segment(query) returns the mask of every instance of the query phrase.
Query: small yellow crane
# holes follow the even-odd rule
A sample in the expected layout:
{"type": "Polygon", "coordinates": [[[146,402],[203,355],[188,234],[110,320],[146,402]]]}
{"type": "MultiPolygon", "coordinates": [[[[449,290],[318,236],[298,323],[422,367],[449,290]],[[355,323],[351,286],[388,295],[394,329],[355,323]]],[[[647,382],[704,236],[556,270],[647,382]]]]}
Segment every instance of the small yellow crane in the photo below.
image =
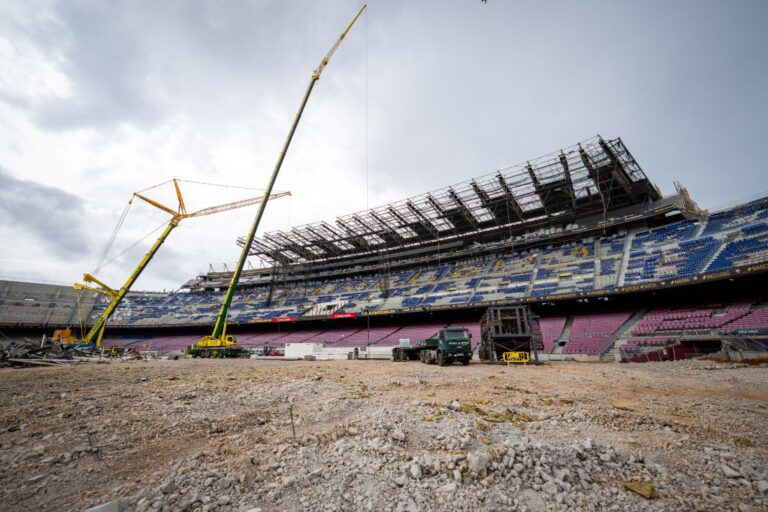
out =
{"type": "MultiPolygon", "coordinates": [[[[205,216],[257,204],[265,200],[265,196],[260,196],[201,209],[188,213],[180,187],[178,179],[171,179],[178,201],[178,207],[174,209],[137,192],[132,195],[129,205],[137,198],[171,215],[171,219],[161,234],[133,271],[119,290],[113,289],[89,273],[84,274],[83,279],[87,284],[75,283],[74,288],[78,290],[87,290],[103,294],[111,298],[109,304],[84,337],[80,339],[72,336],[71,329],[55,330],[53,337],[53,342],[78,348],[100,348],[106,323],[135,282],[170,234],[179,224],[183,219],[205,216]]],[[[288,191],[269,194],[269,200],[291,195],[288,191]]]]}

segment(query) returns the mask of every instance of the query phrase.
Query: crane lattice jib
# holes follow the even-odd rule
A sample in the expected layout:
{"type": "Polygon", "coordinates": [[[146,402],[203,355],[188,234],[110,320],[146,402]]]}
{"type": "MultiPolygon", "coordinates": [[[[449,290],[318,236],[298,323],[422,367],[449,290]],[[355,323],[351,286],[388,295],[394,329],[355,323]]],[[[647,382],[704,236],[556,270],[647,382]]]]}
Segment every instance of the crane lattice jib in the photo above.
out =
{"type": "Polygon", "coordinates": [[[324,69],[339,46],[345,37],[359,17],[367,7],[366,3],[359,11],[339,37],[336,42],[322,60],[319,66],[314,71],[312,75],[312,80],[319,80],[321,74],[324,69]]]}
{"type": "Polygon", "coordinates": [[[106,323],[144,270],[170,234],[184,218],[199,217],[236,209],[262,202],[267,199],[274,199],[290,195],[290,192],[278,192],[269,195],[254,197],[239,201],[208,207],[188,214],[183,196],[179,187],[178,180],[172,179],[178,201],[178,209],[174,209],[139,193],[134,193],[132,198],[137,198],[173,216],[161,234],[133,271],[119,290],[114,290],[95,277],[89,274],[84,274],[84,281],[96,284],[98,288],[80,284],[75,284],[76,289],[92,291],[102,293],[110,297],[110,302],[91,328],[80,342],[85,345],[94,344],[99,347],[102,339],[106,323]]]}

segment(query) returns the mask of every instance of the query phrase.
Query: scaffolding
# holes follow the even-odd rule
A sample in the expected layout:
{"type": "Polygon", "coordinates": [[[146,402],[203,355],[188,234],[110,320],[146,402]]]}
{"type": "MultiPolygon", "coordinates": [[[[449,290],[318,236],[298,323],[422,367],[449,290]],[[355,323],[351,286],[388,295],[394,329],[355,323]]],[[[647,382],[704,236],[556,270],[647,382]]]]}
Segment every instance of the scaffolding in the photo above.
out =
{"type": "MultiPolygon", "coordinates": [[[[361,212],[338,217],[333,224],[324,221],[293,228],[287,231],[274,231],[254,240],[250,247],[250,254],[266,261],[285,265],[322,263],[371,255],[383,256],[389,252],[431,244],[447,244],[485,237],[501,238],[544,226],[556,224],[564,225],[588,216],[606,216],[609,211],[633,205],[651,204],[661,198],[659,191],[648,179],[621,139],[606,140],[597,136],[559,152],[452,186],[361,212]]],[[[246,239],[240,238],[237,243],[242,247],[246,239]]]]}

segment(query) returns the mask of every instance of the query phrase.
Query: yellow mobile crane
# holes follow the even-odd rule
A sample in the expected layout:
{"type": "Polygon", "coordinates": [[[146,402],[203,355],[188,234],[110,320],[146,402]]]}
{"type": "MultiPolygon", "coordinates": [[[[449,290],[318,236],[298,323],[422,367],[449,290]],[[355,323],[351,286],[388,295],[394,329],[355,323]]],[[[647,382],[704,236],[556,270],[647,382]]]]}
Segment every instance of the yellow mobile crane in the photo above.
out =
{"type": "Polygon", "coordinates": [[[358,12],[322,60],[320,64],[313,72],[308,86],[298,109],[271,176],[248,235],[246,239],[236,268],[233,273],[230,283],[215,324],[212,334],[203,338],[195,345],[188,347],[187,353],[194,356],[209,356],[218,357],[239,354],[240,350],[237,346],[235,337],[226,333],[228,312],[251,246],[278,174],[310,95],[316,82],[320,79],[321,74],[340,44],[367,6],[365,4],[358,12]]]}
{"type": "MultiPolygon", "coordinates": [[[[53,343],[60,343],[65,346],[77,348],[99,348],[102,340],[106,323],[135,282],[170,234],[184,218],[200,217],[257,204],[268,199],[274,199],[290,195],[290,192],[277,192],[268,196],[260,196],[188,212],[179,185],[179,180],[172,179],[178,201],[178,206],[175,210],[139,193],[134,193],[129,201],[130,207],[135,197],[173,216],[161,234],[133,271],[119,290],[113,289],[92,275],[87,273],[83,277],[84,281],[93,285],[77,283],[73,287],[78,290],[87,290],[103,294],[111,298],[107,307],[84,337],[80,339],[72,336],[71,329],[55,330],[53,337],[53,343]]],[[[122,220],[118,224],[118,230],[122,220]]]]}

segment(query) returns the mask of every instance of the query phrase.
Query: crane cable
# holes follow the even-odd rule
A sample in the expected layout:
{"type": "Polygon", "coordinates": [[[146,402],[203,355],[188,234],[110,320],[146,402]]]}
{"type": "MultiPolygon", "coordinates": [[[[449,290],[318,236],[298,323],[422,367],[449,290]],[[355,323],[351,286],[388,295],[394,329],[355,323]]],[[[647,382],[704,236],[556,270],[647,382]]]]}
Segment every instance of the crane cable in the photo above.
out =
{"type": "Polygon", "coordinates": [[[168,224],[166,221],[164,221],[151,231],[145,234],[144,236],[137,240],[131,245],[110,259],[105,263],[105,267],[111,264],[121,257],[129,252],[146,239],[153,234],[168,224]]]}
{"type": "Polygon", "coordinates": [[[122,226],[127,216],[129,210],[132,204],[132,200],[129,200],[124,209],[110,237],[101,254],[97,263],[92,272],[93,275],[98,275],[102,268],[105,260],[114,243],[118,233],[122,226]]]}
{"type": "Polygon", "coordinates": [[[250,187],[231,185],[214,183],[198,181],[178,179],[177,181],[186,183],[225,188],[229,188],[246,190],[259,191],[263,193],[264,189],[254,187],[250,187]]]}
{"type": "Polygon", "coordinates": [[[365,153],[366,195],[366,210],[369,210],[369,57],[368,34],[368,10],[366,9],[364,20],[365,48],[365,153]]]}
{"type": "MultiPolygon", "coordinates": [[[[153,229],[138,239],[128,247],[110,259],[106,261],[105,266],[110,265],[124,255],[128,253],[148,237],[160,229],[160,228],[167,223],[164,221],[161,225],[153,229]]],[[[138,232],[140,233],[145,232],[158,214],[158,209],[152,209],[144,224],[143,228],[138,232]]],[[[110,282],[116,279],[119,272],[126,268],[129,261],[125,260],[120,265],[113,269],[113,271],[109,278],[110,282]]],[[[169,180],[167,184],[173,180],[169,180]]]]}
{"type": "MultiPolygon", "coordinates": [[[[239,189],[246,190],[259,191],[263,192],[263,189],[252,187],[239,186],[207,182],[191,180],[180,179],[176,179],[177,182],[187,183],[208,186],[227,188],[239,189]]],[[[138,191],[137,193],[142,193],[158,188],[162,186],[173,182],[175,180],[166,180],[166,181],[138,191]]]]}
{"type": "MultiPolygon", "coordinates": [[[[133,204],[133,195],[132,198],[128,201],[121,214],[91,273],[92,275],[97,276],[105,266],[108,266],[130,251],[143,241],[161,228],[166,225],[165,221],[157,227],[146,234],[124,250],[107,260],[108,256],[133,204]]],[[[84,336],[87,320],[83,313],[81,306],[85,290],[81,289],[77,295],[75,307],[75,313],[81,333],[81,338],[84,336]]],[[[247,190],[261,191],[262,189],[251,187],[247,187],[180,179],[176,181],[202,185],[247,190]]],[[[139,191],[138,193],[142,193],[154,189],[172,182],[174,180],[166,180],[166,181],[139,191]]],[[[154,216],[154,211],[146,223],[149,224],[154,216]]]]}
{"type": "MultiPolygon", "coordinates": [[[[132,205],[132,200],[129,200],[117,222],[110,237],[101,252],[98,260],[91,273],[93,275],[98,275],[104,265],[106,257],[111,249],[132,205]]],[[[80,333],[80,339],[84,336],[87,320],[84,316],[81,306],[85,290],[80,289],[76,296],[75,311],[75,315],[79,325],[80,333]]]]}
{"type": "MultiPolygon", "coordinates": [[[[158,226],[118,254],[108,260],[107,257],[128,214],[132,203],[132,198],[126,205],[107,243],[101,253],[98,262],[91,273],[96,276],[104,267],[109,265],[132,249],[166,224],[165,222],[158,226]]],[[[176,181],[201,185],[237,189],[257,191],[263,191],[263,189],[241,186],[214,183],[190,180],[179,179],[176,181]]],[[[142,193],[154,189],[172,182],[174,180],[167,180],[164,182],[141,190],[136,193],[142,193]]],[[[151,222],[154,212],[147,223],[151,222]]]]}

